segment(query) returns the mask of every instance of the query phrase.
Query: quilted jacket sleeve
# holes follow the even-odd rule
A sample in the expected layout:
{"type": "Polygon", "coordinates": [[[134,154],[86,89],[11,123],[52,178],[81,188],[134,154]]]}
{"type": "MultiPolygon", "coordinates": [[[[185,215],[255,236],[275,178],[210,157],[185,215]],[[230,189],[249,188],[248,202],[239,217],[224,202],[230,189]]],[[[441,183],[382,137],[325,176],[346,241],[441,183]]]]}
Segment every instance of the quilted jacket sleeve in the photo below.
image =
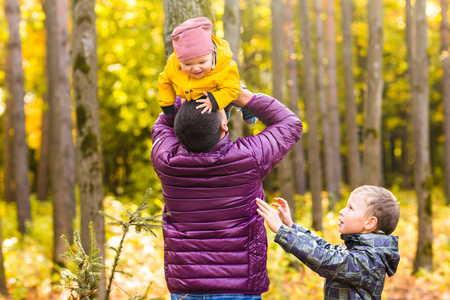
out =
{"type": "Polygon", "coordinates": [[[271,170],[283,159],[291,148],[300,140],[303,128],[300,119],[290,110],[284,105],[274,98],[264,94],[255,94],[254,96],[244,108],[250,113],[256,116],[266,127],[263,131],[254,136],[249,137],[237,140],[244,146],[248,147],[253,154],[259,167],[262,178],[266,177],[271,170]]]}
{"type": "MultiPolygon", "coordinates": [[[[174,126],[175,115],[165,115],[162,112],[152,127],[151,131],[152,137],[152,147],[151,154],[153,164],[155,160],[160,152],[161,153],[169,149],[174,145],[178,143],[173,126],[174,126]]],[[[176,102],[175,104],[176,108],[178,106],[176,102]]]]}
{"type": "Polygon", "coordinates": [[[356,286],[362,286],[367,285],[367,281],[373,280],[375,275],[371,273],[370,260],[370,255],[362,251],[349,251],[344,245],[333,245],[328,243],[320,237],[312,233],[306,228],[297,225],[296,229],[282,225],[276,234],[275,241],[286,251],[294,255],[312,270],[321,276],[334,281],[344,282],[356,286]]]}

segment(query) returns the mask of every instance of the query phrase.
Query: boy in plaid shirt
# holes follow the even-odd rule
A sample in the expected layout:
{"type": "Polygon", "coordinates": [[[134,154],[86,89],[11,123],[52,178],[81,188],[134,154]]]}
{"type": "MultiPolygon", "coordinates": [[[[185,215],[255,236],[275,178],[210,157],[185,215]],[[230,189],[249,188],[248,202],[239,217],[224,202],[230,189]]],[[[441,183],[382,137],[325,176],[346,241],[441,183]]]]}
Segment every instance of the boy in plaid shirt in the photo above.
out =
{"type": "Polygon", "coordinates": [[[340,211],[339,224],[339,231],[345,245],[332,245],[302,226],[293,223],[287,202],[281,198],[275,198],[276,203],[271,204],[277,208],[276,210],[260,199],[257,198],[258,212],[265,220],[269,228],[276,234],[275,241],[286,251],[294,255],[310,268],[321,276],[326,278],[324,289],[324,299],[381,299],[386,273],[391,276],[395,273],[400,259],[398,248],[398,237],[390,235],[395,229],[399,220],[399,205],[393,194],[384,188],[365,185],[356,189],[351,193],[346,207],[340,211]]]}

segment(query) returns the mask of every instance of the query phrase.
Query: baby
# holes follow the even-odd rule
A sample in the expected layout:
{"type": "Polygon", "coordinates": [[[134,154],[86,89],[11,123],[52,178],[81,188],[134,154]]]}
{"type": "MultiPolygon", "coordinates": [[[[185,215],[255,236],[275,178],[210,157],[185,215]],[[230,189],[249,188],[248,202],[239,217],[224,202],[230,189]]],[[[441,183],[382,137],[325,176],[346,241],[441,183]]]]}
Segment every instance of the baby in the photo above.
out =
{"type": "MultiPolygon", "coordinates": [[[[196,108],[203,109],[202,113],[225,109],[228,118],[231,107],[231,101],[235,100],[241,91],[239,75],[237,65],[232,59],[232,54],[228,42],[217,38],[211,34],[212,23],[205,17],[190,19],[175,28],[171,36],[173,42],[174,52],[169,57],[164,71],[160,74],[158,84],[159,91],[158,96],[158,101],[165,115],[171,115],[175,113],[174,107],[175,95],[188,101],[195,100],[201,104],[196,108]]],[[[254,116],[241,109],[244,121],[249,124],[253,124],[257,121],[254,116]]]]}

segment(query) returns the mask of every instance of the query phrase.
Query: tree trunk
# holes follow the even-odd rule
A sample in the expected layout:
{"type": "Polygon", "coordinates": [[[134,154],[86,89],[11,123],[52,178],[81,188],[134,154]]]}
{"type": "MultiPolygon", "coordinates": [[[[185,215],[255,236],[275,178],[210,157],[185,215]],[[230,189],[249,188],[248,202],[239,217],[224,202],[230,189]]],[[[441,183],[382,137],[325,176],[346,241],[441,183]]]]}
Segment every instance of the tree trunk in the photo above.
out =
{"type": "Polygon", "coordinates": [[[352,13],[353,9],[352,4],[352,0],[342,0],[343,39],[342,43],[343,61],[343,68],[345,85],[344,89],[345,93],[346,114],[345,112],[346,126],[346,136],[348,147],[348,162],[349,184],[352,190],[359,185],[360,173],[360,162],[359,143],[357,119],[357,111],[355,99],[354,88],[353,62],[352,45],[352,33],[351,29],[352,19],[352,13]]]}
{"type": "MultiPolygon", "coordinates": [[[[299,85],[298,62],[297,52],[295,48],[294,35],[293,11],[294,11],[292,0],[287,0],[285,7],[285,26],[287,30],[286,37],[286,42],[288,53],[288,78],[289,100],[289,108],[299,117],[299,85]]],[[[293,164],[294,168],[294,184],[295,188],[294,190],[297,194],[304,195],[307,189],[306,184],[306,177],[304,163],[305,165],[305,160],[303,146],[303,140],[301,140],[293,147],[294,160],[293,164]]]]}
{"type": "Polygon", "coordinates": [[[40,156],[38,164],[37,175],[37,194],[38,200],[43,201],[47,200],[49,189],[49,148],[50,142],[49,129],[50,131],[49,124],[48,96],[45,94],[43,98],[44,102],[44,106],[42,112],[41,141],[40,152],[40,156]]]}
{"type": "MultiPolygon", "coordinates": [[[[42,111],[41,139],[40,156],[37,173],[37,196],[40,201],[43,201],[47,199],[49,194],[50,180],[50,147],[51,143],[50,114],[51,97],[50,84],[50,69],[53,58],[49,57],[52,39],[47,37],[46,42],[46,46],[47,52],[45,64],[45,74],[49,83],[48,89],[46,93],[43,97],[43,101],[44,103],[42,111]]],[[[49,28],[49,18],[47,17],[44,22],[45,28],[49,28]]],[[[45,9],[45,2],[44,5],[44,10],[45,9]]]]}
{"type": "MultiPolygon", "coordinates": [[[[13,179],[14,177],[14,161],[13,140],[12,131],[13,133],[11,115],[12,105],[10,97],[5,97],[5,109],[3,117],[4,127],[4,135],[5,139],[4,144],[4,183],[5,189],[4,194],[6,202],[10,203],[14,201],[13,179]]],[[[9,67],[7,63],[5,66],[6,70],[5,74],[10,74],[9,67]]],[[[6,60],[9,61],[9,59],[6,60]]]]}
{"type": "Polygon", "coordinates": [[[329,210],[333,211],[336,203],[341,197],[340,190],[341,176],[340,137],[340,128],[338,102],[337,77],[336,43],[334,6],[336,1],[332,0],[326,0],[326,10],[327,14],[326,25],[326,41],[328,53],[328,112],[330,136],[330,145],[332,158],[331,163],[329,163],[332,173],[330,180],[327,186],[329,194],[329,210]]]}
{"type": "Polygon", "coordinates": [[[5,3],[5,11],[9,27],[9,41],[8,45],[9,51],[9,57],[8,61],[10,73],[8,78],[11,98],[10,104],[12,105],[11,118],[13,131],[14,167],[15,189],[15,195],[17,204],[18,224],[19,232],[23,234],[26,232],[26,222],[31,221],[30,192],[28,173],[28,150],[25,127],[24,98],[24,81],[22,63],[22,56],[21,43],[19,31],[20,13],[17,0],[7,0],[5,3]]]}
{"type": "Polygon", "coordinates": [[[412,189],[411,174],[411,165],[410,161],[411,151],[413,138],[412,135],[412,123],[410,109],[410,102],[405,103],[405,108],[400,113],[400,118],[404,120],[405,124],[401,127],[400,131],[401,147],[401,159],[400,170],[403,178],[402,180],[401,187],[405,189],[412,189]]]}
{"type": "Polygon", "coordinates": [[[413,55],[413,87],[414,91],[413,108],[413,116],[416,158],[415,163],[415,186],[418,202],[418,238],[416,254],[414,264],[414,274],[421,268],[432,271],[432,258],[433,254],[432,247],[433,238],[432,225],[432,209],[431,190],[432,186],[431,167],[429,147],[429,88],[428,84],[429,76],[429,70],[427,52],[427,33],[428,27],[426,15],[426,0],[416,0],[415,5],[415,39],[413,55]]]}
{"type": "MultiPolygon", "coordinates": [[[[283,22],[284,18],[283,13],[283,0],[272,0],[271,6],[272,10],[272,31],[271,35],[272,49],[272,73],[273,93],[273,97],[286,104],[285,72],[284,61],[285,63],[284,54],[284,37],[283,22]]],[[[292,151],[290,151],[278,166],[278,178],[280,195],[288,201],[290,207],[292,208],[291,213],[294,219],[295,211],[295,205],[293,197],[293,175],[292,162],[290,158],[292,151]]]]}
{"type": "MultiPolygon", "coordinates": [[[[233,58],[235,62],[239,65],[239,54],[240,30],[240,13],[239,0],[225,0],[223,20],[224,37],[230,45],[231,50],[233,54],[233,58]]],[[[231,121],[231,125],[230,135],[233,140],[243,136],[243,124],[241,114],[234,108],[230,116],[231,121]]]]}
{"type": "Polygon", "coordinates": [[[284,52],[284,37],[283,22],[284,18],[283,13],[283,4],[282,0],[272,0],[271,4],[272,12],[272,25],[271,32],[272,54],[272,69],[273,97],[280,101],[285,102],[286,91],[285,84],[284,52]]]}
{"type": "Polygon", "coordinates": [[[172,0],[163,0],[165,16],[164,31],[165,54],[166,60],[173,52],[172,40],[171,40],[170,36],[175,28],[188,19],[200,17],[205,17],[209,18],[212,23],[215,24],[215,19],[214,14],[212,8],[211,0],[198,0],[194,1],[172,0]]]}
{"type": "Polygon", "coordinates": [[[299,6],[301,26],[300,28],[301,34],[301,42],[303,53],[303,62],[305,101],[308,125],[308,152],[309,168],[310,186],[312,197],[313,222],[312,226],[315,230],[322,231],[322,200],[321,195],[322,187],[320,153],[320,145],[319,141],[316,101],[314,73],[309,18],[308,0],[299,0],[299,6]]]}
{"type": "Polygon", "coordinates": [[[449,25],[447,16],[448,12],[448,0],[441,0],[441,17],[442,15],[441,24],[441,56],[443,72],[442,82],[443,88],[442,92],[442,96],[444,104],[444,120],[445,142],[445,176],[446,180],[445,185],[446,201],[447,205],[450,205],[450,73],[449,36],[450,34],[449,29],[449,25]]]}
{"type": "MultiPolygon", "coordinates": [[[[102,259],[103,265],[105,260],[105,224],[104,219],[98,212],[103,210],[103,165],[100,129],[99,104],[97,93],[97,72],[98,68],[97,55],[97,44],[95,0],[79,0],[73,4],[73,61],[73,87],[76,104],[77,126],[77,170],[80,200],[81,238],[85,251],[90,252],[90,234],[89,223],[93,222],[96,234],[96,243],[100,251],[99,255],[102,259]]],[[[97,292],[97,297],[102,300],[105,296],[106,286],[105,277],[102,275],[97,292]]]]}
{"type": "Polygon", "coordinates": [[[325,77],[325,68],[323,63],[324,55],[324,39],[322,14],[323,10],[322,5],[322,0],[315,0],[315,17],[316,23],[317,67],[317,92],[320,109],[321,124],[322,128],[324,160],[324,165],[325,179],[328,192],[331,185],[332,187],[333,175],[333,150],[331,146],[331,136],[330,125],[326,100],[324,79],[325,77]]]}
{"type": "Polygon", "coordinates": [[[368,68],[368,82],[367,101],[365,106],[364,127],[364,132],[363,136],[364,144],[363,167],[363,184],[380,185],[381,179],[381,167],[382,163],[381,148],[381,123],[382,101],[383,77],[383,29],[382,25],[383,5],[382,0],[369,0],[368,4],[369,20],[368,68]]]}
{"type": "MultiPolygon", "coordinates": [[[[413,160],[412,156],[414,152],[409,150],[413,148],[412,119],[410,105],[411,107],[411,102],[407,102],[407,107],[404,111],[403,116],[402,116],[405,121],[405,125],[402,131],[403,136],[402,141],[402,147],[401,151],[402,155],[402,166],[403,182],[402,186],[407,189],[412,188],[411,176],[412,170],[410,162],[413,160]]],[[[407,73],[409,77],[410,84],[413,76],[412,73],[412,40],[413,36],[412,11],[411,0],[406,0],[405,5],[405,14],[406,28],[405,28],[407,52],[407,59],[408,69],[407,73]]],[[[413,95],[412,85],[410,85],[410,91],[411,99],[415,98],[413,95]]]]}
{"type": "Polygon", "coordinates": [[[4,259],[2,246],[3,242],[2,231],[2,222],[0,217],[0,294],[4,296],[7,296],[8,294],[6,283],[6,278],[4,264],[4,259]]]}
{"type": "Polygon", "coordinates": [[[68,3],[64,0],[46,0],[44,5],[47,21],[47,54],[49,66],[48,70],[49,82],[48,94],[49,98],[50,128],[50,154],[51,158],[50,171],[51,188],[53,201],[54,237],[53,259],[56,266],[65,264],[60,255],[67,251],[60,236],[64,233],[71,243],[73,234],[73,221],[75,213],[75,195],[74,191],[75,175],[74,164],[75,160],[72,130],[71,107],[71,99],[69,75],[70,63],[68,27],[68,3]]]}

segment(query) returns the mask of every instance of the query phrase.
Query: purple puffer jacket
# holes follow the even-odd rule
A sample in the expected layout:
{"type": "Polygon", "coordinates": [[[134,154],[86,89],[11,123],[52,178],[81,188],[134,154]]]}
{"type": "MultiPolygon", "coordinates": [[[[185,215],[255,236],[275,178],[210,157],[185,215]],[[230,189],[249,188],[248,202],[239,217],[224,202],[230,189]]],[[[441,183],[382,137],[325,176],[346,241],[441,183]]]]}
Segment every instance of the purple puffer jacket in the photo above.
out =
{"type": "Polygon", "coordinates": [[[265,199],[262,181],[301,137],[302,124],[297,116],[277,100],[264,94],[256,94],[245,107],[248,112],[256,116],[268,127],[255,136],[240,138],[235,142],[231,141],[228,134],[212,148],[202,153],[192,153],[179,143],[173,129],[174,116],[165,116],[161,114],[152,129],[152,158],[153,166],[161,181],[166,212],[171,212],[170,216],[164,219],[167,223],[163,231],[165,257],[165,277],[170,293],[228,293],[261,294],[269,289],[269,281],[266,268],[267,252],[267,241],[263,218],[257,214],[255,198],[265,199]]]}

